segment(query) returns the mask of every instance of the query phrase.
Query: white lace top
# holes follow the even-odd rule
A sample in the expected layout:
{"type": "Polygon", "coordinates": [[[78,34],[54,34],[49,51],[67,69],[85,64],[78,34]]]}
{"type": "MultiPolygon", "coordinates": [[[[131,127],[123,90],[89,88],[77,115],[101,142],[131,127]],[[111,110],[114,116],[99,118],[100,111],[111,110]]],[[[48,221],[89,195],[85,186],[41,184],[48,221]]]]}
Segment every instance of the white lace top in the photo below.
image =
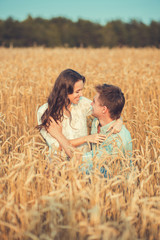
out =
{"type": "MultiPolygon", "coordinates": [[[[71,104],[71,108],[70,112],[72,117],[70,122],[70,117],[64,116],[62,123],[62,132],[67,139],[73,139],[88,135],[87,126],[87,116],[91,115],[92,109],[91,104],[91,100],[88,99],[84,97],[80,97],[78,104],[71,104]]],[[[52,145],[53,143],[55,147],[59,147],[59,144],[55,138],[53,138],[44,128],[40,131],[43,137],[46,141],[51,151],[52,145]]],[[[48,103],[46,103],[39,108],[37,113],[38,125],[42,123],[41,118],[43,114],[48,107],[48,103]]],[[[89,151],[89,147],[87,143],[85,143],[80,146],[77,148],[85,152],[89,151]]]]}

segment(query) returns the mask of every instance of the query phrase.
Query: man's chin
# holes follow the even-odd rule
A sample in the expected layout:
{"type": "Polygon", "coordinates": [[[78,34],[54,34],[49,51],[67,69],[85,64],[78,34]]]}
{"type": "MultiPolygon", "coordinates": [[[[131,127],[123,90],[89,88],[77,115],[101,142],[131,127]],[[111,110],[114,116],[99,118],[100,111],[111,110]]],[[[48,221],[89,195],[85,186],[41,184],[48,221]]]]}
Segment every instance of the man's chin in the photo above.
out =
{"type": "Polygon", "coordinates": [[[97,117],[94,113],[90,114],[94,117],[97,117]]]}

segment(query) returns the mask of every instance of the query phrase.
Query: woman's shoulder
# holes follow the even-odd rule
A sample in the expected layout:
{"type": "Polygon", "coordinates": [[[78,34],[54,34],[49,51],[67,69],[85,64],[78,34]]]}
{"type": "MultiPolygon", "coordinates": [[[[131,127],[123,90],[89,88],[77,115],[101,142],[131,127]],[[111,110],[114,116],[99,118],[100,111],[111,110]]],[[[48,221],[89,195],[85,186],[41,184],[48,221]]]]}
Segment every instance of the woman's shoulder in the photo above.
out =
{"type": "Polygon", "coordinates": [[[91,114],[91,102],[93,102],[89,99],[85,97],[80,97],[79,103],[77,104],[76,109],[80,110],[84,113],[82,114],[89,115],[91,114]]]}
{"type": "Polygon", "coordinates": [[[38,108],[38,112],[44,112],[48,107],[48,102],[44,104],[38,108]]]}
{"type": "Polygon", "coordinates": [[[48,103],[46,103],[44,104],[38,108],[37,114],[38,124],[41,124],[42,123],[41,118],[45,111],[48,107],[48,103]]]}
{"type": "Polygon", "coordinates": [[[91,104],[92,101],[89,99],[83,96],[81,98],[80,96],[79,104],[86,104],[84,103],[88,104],[91,104]]]}

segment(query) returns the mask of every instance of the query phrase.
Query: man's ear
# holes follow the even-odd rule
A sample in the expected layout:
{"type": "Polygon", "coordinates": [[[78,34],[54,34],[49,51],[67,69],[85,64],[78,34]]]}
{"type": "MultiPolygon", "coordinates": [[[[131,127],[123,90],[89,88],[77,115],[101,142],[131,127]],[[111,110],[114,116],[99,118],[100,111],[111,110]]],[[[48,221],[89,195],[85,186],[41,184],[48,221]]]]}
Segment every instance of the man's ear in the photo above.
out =
{"type": "Polygon", "coordinates": [[[103,106],[103,111],[102,109],[103,114],[107,114],[105,113],[108,112],[108,108],[105,106],[103,106]]]}

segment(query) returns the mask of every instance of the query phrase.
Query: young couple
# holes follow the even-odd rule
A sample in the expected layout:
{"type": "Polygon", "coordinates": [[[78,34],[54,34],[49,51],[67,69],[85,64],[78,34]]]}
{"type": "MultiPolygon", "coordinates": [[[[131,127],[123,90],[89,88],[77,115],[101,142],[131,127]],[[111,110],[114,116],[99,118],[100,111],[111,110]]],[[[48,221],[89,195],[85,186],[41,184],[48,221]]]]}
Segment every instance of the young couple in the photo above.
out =
{"type": "Polygon", "coordinates": [[[38,126],[43,137],[46,141],[50,150],[55,148],[61,146],[69,157],[72,157],[74,147],[83,151],[85,157],[91,159],[96,153],[100,158],[105,149],[106,154],[116,155],[120,149],[124,155],[130,155],[132,151],[131,135],[122,123],[120,116],[125,103],[125,99],[121,89],[115,86],[106,84],[95,86],[96,94],[92,103],[92,101],[82,96],[82,92],[85,84],[85,77],[81,75],[77,72],[71,69],[67,69],[60,73],[48,98],[48,102],[43,105],[39,108],[37,116],[38,120],[38,126]],[[87,128],[87,116],[92,114],[95,118],[92,123],[91,135],[88,135],[87,128]],[[88,142],[92,144],[92,150],[90,151],[88,142]],[[93,152],[94,145],[96,145],[96,150],[93,152]]]}

